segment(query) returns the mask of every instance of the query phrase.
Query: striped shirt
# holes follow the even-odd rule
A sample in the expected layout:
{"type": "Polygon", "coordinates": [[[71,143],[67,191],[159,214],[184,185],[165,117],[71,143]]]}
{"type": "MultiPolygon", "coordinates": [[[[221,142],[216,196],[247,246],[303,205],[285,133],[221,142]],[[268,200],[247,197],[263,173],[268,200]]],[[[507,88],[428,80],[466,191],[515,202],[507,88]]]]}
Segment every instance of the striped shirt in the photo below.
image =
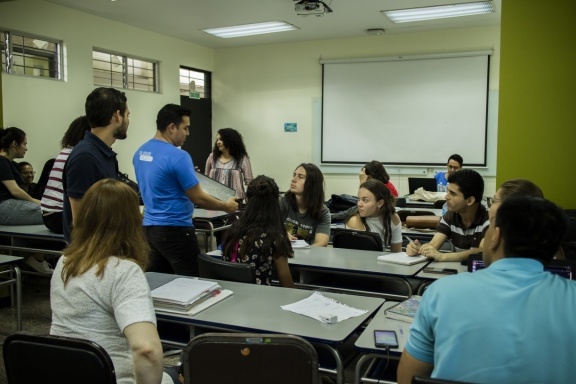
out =
{"type": "Polygon", "coordinates": [[[473,221],[469,228],[465,229],[463,226],[461,216],[457,213],[449,211],[444,215],[437,226],[436,231],[445,235],[450,239],[457,252],[479,247],[482,240],[489,226],[488,210],[481,204],[479,204],[473,221]]]}
{"type": "Polygon", "coordinates": [[[235,190],[236,192],[236,199],[240,200],[245,198],[244,185],[248,185],[252,180],[253,178],[250,161],[248,156],[244,156],[239,162],[234,158],[226,163],[223,163],[218,159],[214,161],[212,152],[208,158],[206,163],[205,174],[212,179],[217,181],[235,190]]]}
{"type": "Polygon", "coordinates": [[[63,149],[57,157],[50,173],[46,188],[42,197],[41,202],[42,212],[63,212],[63,192],[62,175],[65,164],[73,148],[69,147],[63,149]]]}

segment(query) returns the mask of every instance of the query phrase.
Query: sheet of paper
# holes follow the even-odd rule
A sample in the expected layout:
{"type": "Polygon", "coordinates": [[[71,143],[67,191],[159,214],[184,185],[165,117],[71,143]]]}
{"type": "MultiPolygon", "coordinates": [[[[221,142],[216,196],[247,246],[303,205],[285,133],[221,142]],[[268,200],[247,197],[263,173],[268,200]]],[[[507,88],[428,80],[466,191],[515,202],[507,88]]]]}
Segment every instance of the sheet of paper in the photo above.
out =
{"type": "Polygon", "coordinates": [[[291,243],[293,249],[299,249],[310,248],[310,245],[304,240],[292,240],[291,243]]]}
{"type": "Polygon", "coordinates": [[[282,306],[281,307],[282,309],[303,315],[321,321],[320,315],[332,315],[337,316],[337,322],[339,322],[354,317],[361,316],[369,311],[354,308],[338,302],[333,299],[327,297],[318,292],[314,292],[311,296],[298,302],[282,306]]]}

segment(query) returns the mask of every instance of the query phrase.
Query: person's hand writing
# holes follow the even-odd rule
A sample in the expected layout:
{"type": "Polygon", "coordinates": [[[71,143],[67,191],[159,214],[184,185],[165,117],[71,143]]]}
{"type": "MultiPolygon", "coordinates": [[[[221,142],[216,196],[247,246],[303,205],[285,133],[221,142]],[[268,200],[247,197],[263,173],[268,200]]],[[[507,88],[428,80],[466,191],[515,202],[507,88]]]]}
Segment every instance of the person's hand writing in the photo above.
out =
{"type": "Polygon", "coordinates": [[[230,197],[225,203],[226,207],[225,211],[228,213],[233,213],[237,211],[238,209],[238,204],[235,198],[236,197],[230,197]]]}
{"type": "Polygon", "coordinates": [[[429,258],[431,258],[439,262],[442,258],[442,254],[436,249],[429,244],[425,244],[421,246],[420,250],[420,254],[429,258]]]}
{"type": "Polygon", "coordinates": [[[298,237],[292,235],[291,233],[287,232],[289,240],[292,241],[298,240],[298,237]]]}
{"type": "Polygon", "coordinates": [[[409,256],[415,256],[419,254],[421,246],[418,240],[416,240],[414,241],[409,243],[406,248],[406,254],[409,256]]]}

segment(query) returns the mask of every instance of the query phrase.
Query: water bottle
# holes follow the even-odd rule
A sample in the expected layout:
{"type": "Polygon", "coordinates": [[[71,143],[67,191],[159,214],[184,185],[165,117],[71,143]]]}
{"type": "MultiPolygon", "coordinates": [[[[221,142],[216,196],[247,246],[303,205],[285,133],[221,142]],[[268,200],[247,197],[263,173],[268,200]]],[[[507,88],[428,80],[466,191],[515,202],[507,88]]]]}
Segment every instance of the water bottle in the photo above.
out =
{"type": "Polygon", "coordinates": [[[447,213],[448,209],[447,206],[447,202],[445,202],[442,207],[442,216],[443,216],[447,213]]]}
{"type": "Polygon", "coordinates": [[[443,184],[439,183],[438,182],[437,188],[437,192],[446,192],[445,186],[443,184]]]}

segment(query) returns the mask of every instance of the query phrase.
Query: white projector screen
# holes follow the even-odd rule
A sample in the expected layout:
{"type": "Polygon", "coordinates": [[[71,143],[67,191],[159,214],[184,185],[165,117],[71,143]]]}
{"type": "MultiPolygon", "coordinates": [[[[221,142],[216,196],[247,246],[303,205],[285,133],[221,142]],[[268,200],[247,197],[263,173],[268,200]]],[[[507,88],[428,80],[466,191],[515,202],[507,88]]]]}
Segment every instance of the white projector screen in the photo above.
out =
{"type": "Polygon", "coordinates": [[[480,55],[457,57],[400,57],[357,62],[323,61],[322,129],[321,136],[321,162],[325,164],[364,164],[372,160],[378,160],[389,165],[436,166],[444,165],[451,154],[458,153],[464,158],[465,166],[486,166],[486,158],[489,55],[485,52],[480,55]]]}

